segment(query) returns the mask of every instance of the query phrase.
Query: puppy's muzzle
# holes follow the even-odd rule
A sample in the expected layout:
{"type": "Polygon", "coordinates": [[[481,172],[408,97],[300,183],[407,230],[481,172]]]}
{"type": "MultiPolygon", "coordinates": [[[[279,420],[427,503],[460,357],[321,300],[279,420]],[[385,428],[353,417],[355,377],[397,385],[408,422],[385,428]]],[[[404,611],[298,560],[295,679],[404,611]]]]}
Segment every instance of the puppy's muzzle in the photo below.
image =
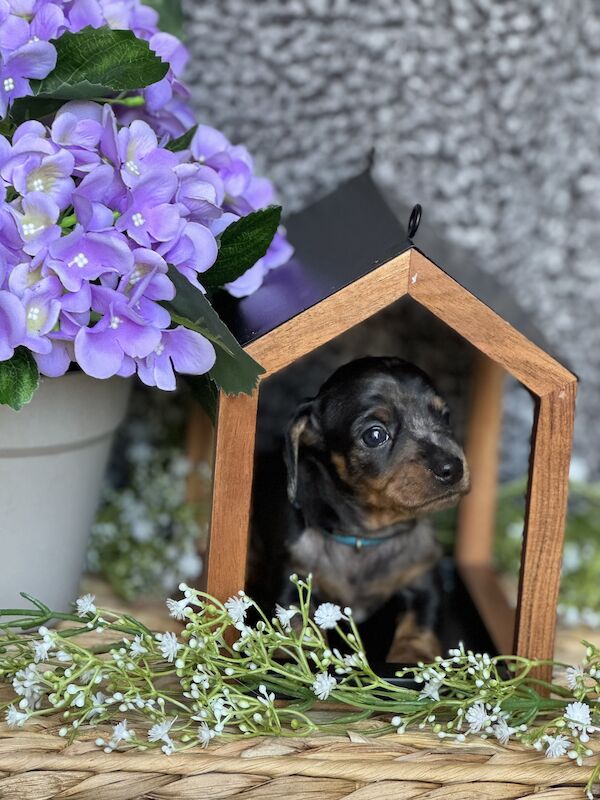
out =
{"type": "Polygon", "coordinates": [[[428,462],[428,466],[436,480],[446,486],[451,486],[457,484],[462,480],[464,473],[463,460],[439,448],[437,448],[434,452],[429,455],[428,462]]]}

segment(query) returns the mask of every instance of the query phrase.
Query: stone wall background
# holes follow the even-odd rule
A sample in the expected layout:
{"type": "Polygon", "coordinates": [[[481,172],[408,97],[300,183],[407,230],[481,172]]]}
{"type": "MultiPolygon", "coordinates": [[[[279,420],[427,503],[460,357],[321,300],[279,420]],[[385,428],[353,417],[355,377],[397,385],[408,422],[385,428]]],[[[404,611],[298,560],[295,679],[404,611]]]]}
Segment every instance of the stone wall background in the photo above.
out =
{"type": "MultiPolygon", "coordinates": [[[[194,102],[203,119],[249,147],[261,168],[275,181],[286,210],[297,210],[363,167],[366,153],[376,147],[375,176],[391,197],[408,204],[420,201],[442,236],[464,247],[518,297],[555,349],[581,377],[576,437],[577,464],[600,476],[600,426],[596,425],[600,384],[600,224],[600,5],[592,0],[400,0],[253,0],[184,0],[187,43],[192,53],[186,80],[192,85],[194,102]]],[[[506,404],[515,423],[530,416],[517,391],[510,391],[506,404]]]]}

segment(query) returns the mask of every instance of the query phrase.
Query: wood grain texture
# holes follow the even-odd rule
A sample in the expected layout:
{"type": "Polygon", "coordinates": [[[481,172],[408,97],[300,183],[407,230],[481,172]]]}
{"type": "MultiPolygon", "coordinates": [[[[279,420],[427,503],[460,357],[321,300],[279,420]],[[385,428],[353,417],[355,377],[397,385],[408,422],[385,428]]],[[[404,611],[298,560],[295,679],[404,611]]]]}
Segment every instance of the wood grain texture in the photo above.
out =
{"type": "MultiPolygon", "coordinates": [[[[575,406],[576,384],[569,384],[556,392],[541,398],[536,405],[530,464],[530,470],[518,597],[517,619],[515,637],[515,652],[524,656],[546,659],[553,656],[556,624],[556,611],[559,587],[569,483],[569,473],[575,406]]],[[[539,673],[545,680],[550,678],[550,668],[542,668],[539,673]]]]}
{"type": "Polygon", "coordinates": [[[214,447],[213,438],[214,430],[210,419],[199,404],[194,403],[188,412],[186,428],[185,445],[186,456],[193,468],[190,472],[187,481],[187,501],[192,504],[199,504],[207,500],[207,488],[206,481],[202,479],[195,467],[202,463],[211,464],[214,447]]]}
{"type": "Polygon", "coordinates": [[[246,347],[246,351],[265,368],[266,372],[262,379],[283,368],[357,324],[393,303],[407,293],[410,256],[411,250],[393,259],[332,295],[317,305],[308,309],[246,347]]]}
{"type": "Polygon", "coordinates": [[[458,565],[491,565],[496,517],[499,452],[501,431],[504,370],[495,362],[478,351],[474,358],[472,372],[471,405],[469,416],[465,452],[471,475],[471,492],[462,499],[458,512],[455,558],[458,565]]]}
{"type": "Polygon", "coordinates": [[[410,253],[410,273],[408,289],[410,296],[447,324],[479,350],[502,366],[536,395],[542,396],[560,389],[564,386],[576,381],[575,376],[546,353],[536,346],[488,307],[472,295],[422,254],[412,249],[410,253]]]}
{"type": "Polygon", "coordinates": [[[212,499],[210,530],[203,577],[206,590],[222,602],[245,586],[246,566],[248,548],[256,421],[258,397],[258,389],[250,396],[246,395],[230,396],[220,392],[215,439],[212,499]]]}

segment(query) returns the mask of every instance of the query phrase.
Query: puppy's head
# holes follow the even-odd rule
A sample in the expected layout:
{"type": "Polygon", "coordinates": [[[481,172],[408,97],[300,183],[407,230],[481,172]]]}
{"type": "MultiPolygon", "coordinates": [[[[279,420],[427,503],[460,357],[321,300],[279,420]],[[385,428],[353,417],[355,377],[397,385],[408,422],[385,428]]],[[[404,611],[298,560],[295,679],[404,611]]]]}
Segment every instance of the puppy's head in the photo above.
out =
{"type": "Polygon", "coordinates": [[[463,451],[453,436],[446,403],[422,371],[399,358],[361,358],[340,368],[326,381],[315,398],[301,404],[287,432],[286,459],[288,470],[288,494],[290,501],[304,511],[306,505],[345,517],[354,514],[359,525],[366,530],[374,530],[451,506],[469,489],[469,473],[463,451]]]}

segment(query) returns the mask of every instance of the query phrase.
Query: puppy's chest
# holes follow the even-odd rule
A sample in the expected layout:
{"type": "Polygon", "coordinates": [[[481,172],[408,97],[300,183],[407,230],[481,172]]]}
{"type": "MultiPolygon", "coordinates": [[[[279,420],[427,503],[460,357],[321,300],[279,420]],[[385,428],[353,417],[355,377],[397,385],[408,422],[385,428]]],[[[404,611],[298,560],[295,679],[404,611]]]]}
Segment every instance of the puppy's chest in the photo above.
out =
{"type": "Polygon", "coordinates": [[[405,587],[416,581],[438,561],[438,547],[430,530],[414,531],[402,540],[394,538],[387,542],[357,550],[348,545],[327,538],[314,529],[307,528],[290,547],[290,571],[305,576],[312,572],[314,592],[319,601],[328,601],[352,608],[355,619],[360,623],[368,618],[391,597],[405,587]]]}

